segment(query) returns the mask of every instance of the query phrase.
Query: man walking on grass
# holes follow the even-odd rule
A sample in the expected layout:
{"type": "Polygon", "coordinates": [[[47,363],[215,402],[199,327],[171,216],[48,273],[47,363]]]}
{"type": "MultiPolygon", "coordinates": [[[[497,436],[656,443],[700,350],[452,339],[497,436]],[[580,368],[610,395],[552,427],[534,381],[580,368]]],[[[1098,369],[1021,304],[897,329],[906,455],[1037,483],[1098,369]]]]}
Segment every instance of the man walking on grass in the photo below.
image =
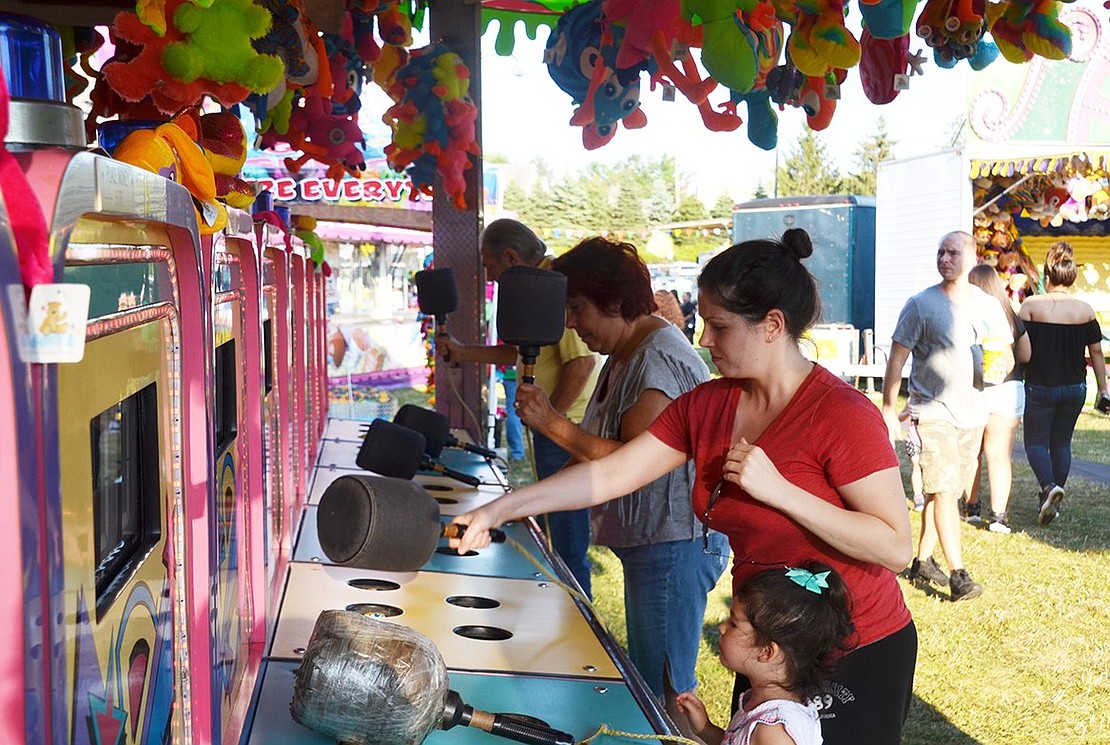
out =
{"type": "Polygon", "coordinates": [[[921,441],[920,457],[925,499],[918,550],[910,568],[910,577],[915,583],[948,587],[953,600],[970,599],[982,594],[982,586],[971,578],[963,564],[958,501],[973,475],[988,414],[982,394],[982,340],[988,337],[1006,341],[1006,353],[1011,355],[1012,334],[998,302],[968,281],[968,274],[977,261],[974,237],[964,232],[951,232],[942,237],[937,253],[937,269],[942,281],[911,297],[902,309],[892,339],[884,381],[882,410],[893,442],[900,428],[897,412],[902,367],[912,352],[912,364],[908,382],[910,422],[921,441]],[[932,556],[939,541],[951,575],[945,575],[932,556]]]}

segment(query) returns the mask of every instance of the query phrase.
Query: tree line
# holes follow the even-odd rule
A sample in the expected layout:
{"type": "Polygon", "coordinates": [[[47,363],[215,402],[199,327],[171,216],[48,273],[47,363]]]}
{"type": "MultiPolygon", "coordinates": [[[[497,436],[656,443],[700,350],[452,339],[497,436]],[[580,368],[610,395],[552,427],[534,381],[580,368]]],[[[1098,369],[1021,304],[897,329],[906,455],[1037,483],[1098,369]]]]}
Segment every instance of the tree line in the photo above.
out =
{"type": "MultiPolygon", "coordinates": [[[[543,159],[534,160],[535,178],[529,189],[512,182],[504,190],[504,206],[527,224],[546,231],[545,239],[557,254],[574,245],[584,235],[606,232],[629,240],[643,250],[645,241],[635,239],[667,224],[731,218],[734,195],[721,194],[712,206],[705,205],[695,194],[688,176],[680,172],[673,156],[664,155],[656,159],[633,156],[619,165],[591,164],[577,172],[559,178],[543,159]]],[[[880,117],[876,132],[861,141],[854,152],[854,170],[842,176],[819,135],[809,129],[795,142],[777,168],[749,197],[756,198],[832,194],[875,195],[878,162],[893,157],[894,142],[887,131],[885,121],[880,117]]],[[[696,261],[698,253],[722,246],[729,238],[697,231],[672,231],[675,259],[696,261]]]]}

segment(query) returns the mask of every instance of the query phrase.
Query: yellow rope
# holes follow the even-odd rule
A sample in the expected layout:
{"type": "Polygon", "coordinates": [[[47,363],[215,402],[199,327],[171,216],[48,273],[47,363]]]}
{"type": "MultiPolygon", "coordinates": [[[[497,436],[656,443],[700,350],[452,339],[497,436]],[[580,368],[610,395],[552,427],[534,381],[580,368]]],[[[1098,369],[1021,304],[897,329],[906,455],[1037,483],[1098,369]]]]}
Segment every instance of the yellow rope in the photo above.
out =
{"type": "Polygon", "coordinates": [[[542,574],[550,581],[557,586],[565,590],[570,595],[584,604],[597,616],[597,614],[590,600],[582,593],[577,589],[563,582],[557,578],[537,559],[524,548],[521,544],[511,537],[506,536],[506,542],[510,545],[529,561],[542,574]]]}
{"type": "Polygon", "coordinates": [[[592,735],[584,740],[580,741],[578,745],[586,745],[601,736],[606,735],[612,737],[616,737],[639,740],[658,740],[662,742],[669,742],[682,743],[688,745],[702,745],[702,744],[681,736],[652,734],[648,735],[633,733],[610,729],[607,724],[602,723],[596,732],[592,735]]]}

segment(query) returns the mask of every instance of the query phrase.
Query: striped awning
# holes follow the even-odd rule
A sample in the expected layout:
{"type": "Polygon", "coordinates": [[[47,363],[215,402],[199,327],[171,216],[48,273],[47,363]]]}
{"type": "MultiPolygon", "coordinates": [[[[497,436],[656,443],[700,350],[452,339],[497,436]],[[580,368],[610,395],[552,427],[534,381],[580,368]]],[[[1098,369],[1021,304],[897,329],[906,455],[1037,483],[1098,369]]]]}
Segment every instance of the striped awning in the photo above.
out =
{"type": "Polygon", "coordinates": [[[1012,177],[1040,173],[1058,173],[1067,170],[1084,175],[1092,171],[1110,171],[1110,152],[1099,152],[1083,151],[1049,155],[1028,156],[1004,159],[973,159],[970,164],[970,177],[974,179],[982,177],[1012,177]]]}

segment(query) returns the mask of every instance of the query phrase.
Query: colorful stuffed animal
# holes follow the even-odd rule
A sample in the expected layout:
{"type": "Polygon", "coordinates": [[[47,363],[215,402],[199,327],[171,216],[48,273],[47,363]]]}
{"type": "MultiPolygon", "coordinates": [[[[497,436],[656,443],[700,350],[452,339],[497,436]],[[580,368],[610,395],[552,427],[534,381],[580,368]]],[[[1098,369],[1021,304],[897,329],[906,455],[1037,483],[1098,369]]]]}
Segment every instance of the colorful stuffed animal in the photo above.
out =
{"type": "Polygon", "coordinates": [[[906,73],[910,39],[908,33],[896,38],[877,38],[872,35],[869,27],[865,26],[861,36],[860,81],[866,97],[874,104],[881,105],[890,103],[901,91],[895,87],[896,77],[906,73]]]}
{"type": "Polygon", "coordinates": [[[162,56],[163,67],[176,79],[188,84],[200,78],[219,83],[237,83],[255,92],[266,92],[278,85],[284,78],[284,65],[277,56],[257,54],[250,41],[264,35],[271,27],[271,17],[268,11],[254,4],[253,0],[213,0],[211,7],[205,8],[189,3],[180,4],[172,16],[174,26],[185,38],[167,44],[162,56]]]}
{"type": "Polygon", "coordinates": [[[1055,0],[1006,0],[1006,2],[989,3],[986,12],[990,31],[1000,52],[1008,61],[1019,64],[1030,60],[1036,55],[1055,60],[1067,59],[1071,52],[1071,33],[1069,28],[1059,21],[1058,15],[1059,3],[1055,0]]]}
{"type": "Polygon", "coordinates": [[[377,60],[383,48],[374,37],[373,29],[376,18],[379,37],[384,45],[406,47],[412,44],[412,22],[408,15],[402,10],[397,0],[350,0],[347,4],[348,11],[344,21],[344,33],[356,46],[361,59],[367,64],[371,64],[377,60]]]}
{"type": "Polygon", "coordinates": [[[690,24],[681,14],[680,0],[603,0],[601,11],[604,24],[621,26],[619,46],[613,63],[619,78],[624,82],[657,64],[655,49],[666,49],[665,59],[670,60],[670,52],[676,44],[694,45],[695,39],[700,44],[700,36],[694,32],[690,24]]]}
{"type": "Polygon", "coordinates": [[[253,185],[238,176],[246,160],[248,150],[246,132],[240,119],[231,112],[216,112],[202,115],[199,119],[200,145],[213,170],[217,198],[230,206],[242,209],[250,208],[256,197],[253,185]]]}
{"type": "Polygon", "coordinates": [[[864,26],[875,39],[895,39],[907,34],[913,24],[913,18],[918,4],[918,0],[861,0],[858,6],[864,26]]]}
{"type": "MultiPolygon", "coordinates": [[[[120,12],[116,17],[110,30],[110,38],[115,47],[115,55],[102,66],[103,83],[112,90],[106,92],[98,81],[93,97],[101,102],[95,107],[101,117],[125,113],[119,109],[128,104],[142,104],[148,97],[150,107],[165,118],[198,103],[206,94],[225,106],[231,106],[244,100],[250,93],[250,89],[239,82],[220,82],[198,77],[187,84],[171,75],[163,64],[163,53],[170,44],[186,42],[186,35],[174,25],[169,26],[163,36],[159,36],[134,13],[120,12]]],[[[186,0],[166,0],[166,9],[171,15],[185,5],[193,6],[186,0]]],[[[127,114],[136,119],[139,115],[132,111],[127,114]]]]}
{"type": "Polygon", "coordinates": [[[325,249],[323,241],[315,231],[317,224],[316,218],[305,215],[294,215],[293,220],[293,231],[295,236],[301,239],[304,244],[310,248],[310,257],[316,266],[324,265],[325,249]]]}
{"type": "Polygon", "coordinates": [[[683,17],[702,29],[701,64],[712,79],[741,95],[751,90],[755,84],[760,68],[759,56],[753,42],[753,31],[738,20],[739,4],[733,0],[686,0],[682,6],[683,17]]]}
{"type": "Polygon", "coordinates": [[[479,152],[476,137],[477,109],[469,98],[470,73],[460,58],[441,44],[434,44],[410,53],[406,64],[395,71],[392,82],[387,91],[395,103],[382,118],[394,131],[393,141],[385,149],[387,161],[394,170],[406,170],[414,186],[410,195],[414,200],[419,193],[431,194],[435,175],[440,174],[445,194],[459,210],[466,207],[466,183],[464,172],[474,167],[469,156],[479,152]]]}
{"type": "Polygon", "coordinates": [[[359,175],[365,168],[364,139],[358,124],[352,118],[333,114],[331,100],[320,96],[306,96],[300,106],[295,106],[291,114],[289,132],[287,138],[292,147],[303,152],[299,158],[286,158],[285,166],[292,173],[298,173],[307,161],[316,160],[327,165],[327,177],[338,180],[346,174],[359,175]]]}
{"type": "Polygon", "coordinates": [[[114,158],[131,164],[181,184],[187,188],[204,209],[197,209],[197,220],[201,235],[216,233],[227,224],[227,209],[216,201],[217,192],[212,167],[199,146],[177,123],[169,122],[151,130],[140,130],[133,132],[123,139],[115,151],[114,158]]]}
{"type": "Polygon", "coordinates": [[[303,5],[297,0],[255,0],[258,6],[270,13],[272,20],[270,27],[266,32],[252,41],[252,46],[259,54],[275,56],[284,62],[286,82],[295,86],[309,86],[317,82],[321,64],[316,45],[309,37],[303,5]]]}
{"type": "Polygon", "coordinates": [[[571,124],[583,127],[583,144],[588,149],[598,148],[611,140],[621,122],[631,129],[646,125],[646,117],[639,108],[639,77],[622,82],[615,72],[615,59],[623,30],[616,26],[603,30],[601,19],[601,0],[591,0],[565,12],[550,35],[544,57],[550,75],[555,83],[570,96],[577,108],[571,120],[571,124]]]}
{"type": "Polygon", "coordinates": [[[847,69],[859,63],[861,53],[860,44],[844,24],[845,0],[776,0],[774,4],[779,18],[793,26],[787,42],[787,52],[797,69],[808,77],[822,77],[832,69],[847,69]]]}
{"type": "Polygon", "coordinates": [[[927,0],[917,21],[916,32],[930,47],[938,51],[943,59],[967,59],[976,56],[978,45],[986,29],[985,0],[927,0]]]}

